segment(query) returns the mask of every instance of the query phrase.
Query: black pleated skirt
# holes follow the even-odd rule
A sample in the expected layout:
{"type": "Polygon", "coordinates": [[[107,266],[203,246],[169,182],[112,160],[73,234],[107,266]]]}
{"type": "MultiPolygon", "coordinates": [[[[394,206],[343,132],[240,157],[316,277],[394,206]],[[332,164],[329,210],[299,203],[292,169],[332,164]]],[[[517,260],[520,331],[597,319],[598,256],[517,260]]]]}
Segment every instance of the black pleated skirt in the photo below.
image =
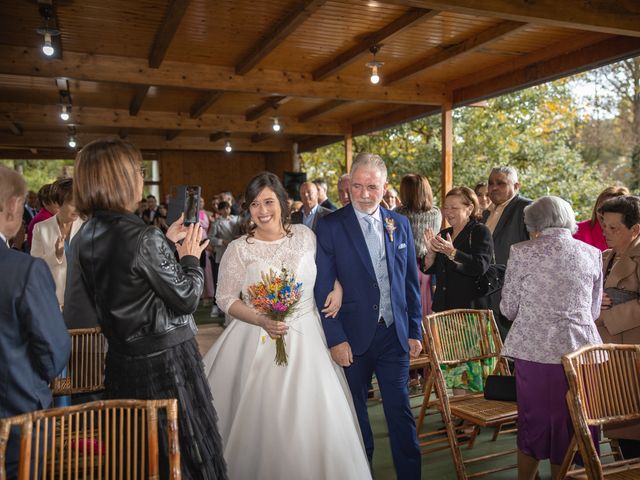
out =
{"type": "MultiPolygon", "coordinates": [[[[217,426],[217,416],[214,408],[212,395],[205,376],[201,357],[195,339],[191,339],[181,344],[149,356],[128,356],[111,351],[107,354],[105,375],[106,397],[112,399],[141,399],[146,400],[176,398],[178,402],[179,435],[182,473],[184,479],[204,480],[218,480],[227,478],[226,467],[223,456],[222,443],[217,426]]],[[[168,465],[167,457],[166,421],[160,421],[160,466],[168,465]]],[[[160,471],[168,471],[165,467],[160,471]]]]}

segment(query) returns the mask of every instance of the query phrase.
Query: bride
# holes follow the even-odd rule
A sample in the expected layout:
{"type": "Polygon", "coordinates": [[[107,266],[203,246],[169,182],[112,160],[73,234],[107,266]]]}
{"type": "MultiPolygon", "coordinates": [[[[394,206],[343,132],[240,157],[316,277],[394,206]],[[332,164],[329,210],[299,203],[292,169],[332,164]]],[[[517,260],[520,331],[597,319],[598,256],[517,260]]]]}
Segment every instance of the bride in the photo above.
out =
{"type": "MultiPolygon", "coordinates": [[[[286,220],[288,209],[285,190],[276,175],[266,172],[253,177],[247,188],[246,197],[251,216],[250,233],[230,243],[221,262],[216,300],[219,307],[235,318],[204,358],[205,370],[212,390],[230,478],[235,480],[274,479],[371,479],[370,469],[363,445],[354,407],[343,370],[331,360],[313,294],[316,271],[315,261],[316,239],[312,231],[303,225],[290,225],[286,220]],[[261,274],[272,270],[279,272],[284,268],[294,275],[296,282],[301,282],[302,294],[293,313],[283,322],[277,322],[255,311],[248,301],[248,287],[261,280],[261,274]],[[285,335],[288,365],[279,367],[275,362],[276,337],[285,335]]],[[[341,300],[341,289],[337,286],[330,295],[323,311],[336,314],[341,300]]]]}

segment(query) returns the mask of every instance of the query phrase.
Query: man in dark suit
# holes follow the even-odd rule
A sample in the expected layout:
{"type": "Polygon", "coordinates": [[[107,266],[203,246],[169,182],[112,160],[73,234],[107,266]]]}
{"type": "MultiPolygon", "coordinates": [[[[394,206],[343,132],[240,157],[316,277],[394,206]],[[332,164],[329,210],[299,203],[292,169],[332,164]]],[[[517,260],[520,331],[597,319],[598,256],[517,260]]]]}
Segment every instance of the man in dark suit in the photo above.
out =
{"type": "Polygon", "coordinates": [[[312,181],[317,186],[318,190],[318,203],[323,207],[333,211],[337,210],[337,206],[329,199],[327,194],[328,186],[326,180],[319,178],[312,181]]]}
{"type": "MultiPolygon", "coordinates": [[[[519,195],[520,186],[517,171],[514,167],[506,166],[494,167],[489,175],[488,193],[493,205],[483,212],[483,221],[492,233],[494,245],[495,259],[496,263],[506,265],[509,257],[511,245],[523,241],[529,240],[529,234],[524,223],[524,208],[533,202],[529,199],[519,195]]],[[[504,339],[510,328],[511,324],[506,318],[499,313],[499,308],[501,293],[497,292],[491,299],[496,318],[501,335],[504,339]]]]}
{"type": "Polygon", "coordinates": [[[159,213],[157,200],[154,195],[149,195],[146,197],[147,203],[147,207],[142,213],[142,218],[145,223],[149,224],[153,224],[153,220],[159,213]]]}
{"type": "Polygon", "coordinates": [[[23,218],[23,222],[26,228],[30,224],[31,220],[35,217],[38,212],[38,195],[33,191],[29,191],[27,195],[26,202],[24,206],[23,218]]]}
{"type": "MultiPolygon", "coordinates": [[[[62,370],[68,361],[71,348],[71,342],[60,313],[52,276],[44,260],[8,248],[6,241],[15,235],[21,227],[26,186],[19,173],[0,165],[0,271],[7,274],[0,276],[0,363],[3,367],[0,376],[2,391],[0,395],[0,419],[36,410],[49,408],[53,400],[49,384],[62,370]]],[[[7,477],[11,478],[17,473],[19,450],[18,431],[10,436],[6,457],[7,477]]]]}
{"type": "Polygon", "coordinates": [[[387,169],[379,155],[361,153],[354,161],[351,174],[351,204],[321,219],[317,229],[317,274],[314,292],[317,304],[321,306],[338,279],[343,289],[343,300],[341,309],[335,318],[327,318],[320,312],[327,341],[333,360],[344,369],[353,398],[369,462],[373,457],[374,442],[366,405],[368,390],[374,371],[379,382],[397,478],[418,480],[421,476],[421,457],[416,435],[415,422],[410,407],[408,394],[409,358],[418,356],[421,350],[421,306],[413,234],[407,218],[379,206],[386,188],[387,169]]]}
{"type": "Polygon", "coordinates": [[[331,210],[323,207],[318,204],[318,187],[312,182],[303,182],[299,191],[301,199],[303,205],[301,211],[291,213],[291,224],[304,224],[315,232],[317,224],[319,219],[331,213],[331,210]]]}

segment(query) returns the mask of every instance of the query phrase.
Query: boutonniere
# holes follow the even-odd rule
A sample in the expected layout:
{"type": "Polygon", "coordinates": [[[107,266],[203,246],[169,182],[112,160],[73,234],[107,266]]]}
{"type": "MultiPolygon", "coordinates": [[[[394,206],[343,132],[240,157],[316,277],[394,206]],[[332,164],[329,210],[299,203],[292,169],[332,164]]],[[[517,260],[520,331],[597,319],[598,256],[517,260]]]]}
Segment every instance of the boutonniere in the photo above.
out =
{"type": "Polygon", "coordinates": [[[393,218],[388,217],[386,218],[385,219],[385,227],[389,237],[390,242],[393,242],[393,234],[396,228],[395,226],[395,222],[393,218]]]}

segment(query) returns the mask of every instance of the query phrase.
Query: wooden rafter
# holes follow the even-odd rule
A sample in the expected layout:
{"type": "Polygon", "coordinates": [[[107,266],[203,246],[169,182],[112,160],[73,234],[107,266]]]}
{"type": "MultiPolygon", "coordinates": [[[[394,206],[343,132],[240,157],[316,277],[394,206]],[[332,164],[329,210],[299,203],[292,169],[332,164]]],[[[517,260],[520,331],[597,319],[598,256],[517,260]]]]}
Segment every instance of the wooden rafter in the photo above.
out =
{"type": "Polygon", "coordinates": [[[383,78],[384,85],[390,85],[406,79],[418,73],[422,73],[426,70],[444,62],[449,61],[461,55],[470,53],[526,26],[526,24],[515,22],[507,21],[481,32],[457,44],[443,48],[436,55],[431,55],[396,71],[386,75],[383,78]]]}
{"type": "Polygon", "coordinates": [[[401,16],[381,29],[367,36],[352,47],[340,54],[336,57],[319,67],[312,73],[313,79],[317,81],[322,80],[334,74],[354,61],[360,56],[369,52],[370,47],[389,40],[409,27],[414,25],[419,21],[423,21],[433,17],[439,13],[439,11],[416,8],[411,8],[401,16]]]}
{"type": "Polygon", "coordinates": [[[191,1],[192,0],[171,0],[166,10],[162,23],[156,33],[151,49],[148,60],[150,68],[158,68],[163,61],[170,44],[191,1]]]}
{"type": "MultiPolygon", "coordinates": [[[[130,134],[126,139],[140,149],[152,150],[223,150],[224,144],[210,142],[208,136],[194,136],[181,135],[173,140],[169,141],[162,135],[138,135],[130,134]]],[[[56,148],[65,149],[67,136],[63,133],[30,131],[19,137],[9,133],[0,133],[0,144],[5,148],[11,147],[32,148],[56,148]]],[[[291,143],[284,137],[272,137],[256,145],[247,138],[234,138],[234,151],[278,151],[287,152],[291,150],[291,143]]],[[[104,138],[104,134],[79,132],[76,137],[80,146],[97,139],[104,138]]],[[[76,154],[70,153],[70,159],[76,154]]]]}
{"type": "Polygon", "coordinates": [[[640,10],[636,1],[632,0],[606,1],[562,0],[537,0],[533,1],[523,0],[385,0],[385,2],[415,7],[437,9],[477,16],[501,18],[521,22],[630,36],[640,36],[640,10]]]}
{"type": "MultiPolygon", "coordinates": [[[[256,132],[263,133],[272,132],[272,122],[268,119],[253,121],[248,121],[241,115],[218,115],[206,114],[197,119],[192,119],[185,113],[146,111],[135,117],[130,116],[126,110],[120,109],[110,109],[95,107],[74,107],[73,124],[79,126],[137,129],[187,130],[204,132],[219,131],[252,133],[256,132]]],[[[9,120],[26,125],[59,126],[60,122],[57,117],[57,106],[53,105],[26,104],[16,103],[0,103],[0,112],[4,112],[9,120]]],[[[348,127],[344,124],[325,122],[309,122],[301,123],[292,118],[284,117],[288,133],[297,134],[335,135],[348,131],[348,127]]]]}
{"type": "Polygon", "coordinates": [[[274,137],[274,135],[265,133],[258,133],[260,134],[255,134],[251,136],[251,142],[254,144],[261,143],[274,137]]]}
{"type": "Polygon", "coordinates": [[[215,142],[228,136],[228,133],[224,132],[215,132],[217,133],[210,134],[209,139],[210,142],[215,142]]]}
{"type": "Polygon", "coordinates": [[[244,75],[250,71],[308,18],[324,4],[327,0],[306,0],[298,5],[290,14],[275,25],[262,37],[236,65],[235,72],[238,75],[244,75]]]}
{"type": "Polygon", "coordinates": [[[191,106],[190,111],[190,118],[196,119],[203,115],[210,107],[224,95],[224,92],[218,91],[212,91],[204,94],[191,106]]]}
{"type": "Polygon", "coordinates": [[[335,109],[336,108],[347,103],[346,101],[340,100],[331,100],[309,110],[304,112],[298,116],[298,122],[306,122],[316,117],[335,109]]]}
{"type": "Polygon", "coordinates": [[[139,112],[148,92],[150,88],[150,85],[141,85],[136,87],[135,93],[130,103],[129,108],[129,115],[136,116],[139,112]]]}
{"type": "Polygon", "coordinates": [[[278,106],[290,100],[292,97],[278,96],[271,97],[261,104],[257,106],[252,108],[245,113],[245,120],[250,121],[256,120],[269,112],[278,108],[278,106]]]}
{"type": "Polygon", "coordinates": [[[17,136],[21,136],[23,134],[23,130],[21,126],[15,122],[13,121],[5,115],[3,115],[3,118],[4,122],[12,133],[17,136]]]}
{"type": "Polygon", "coordinates": [[[440,105],[445,95],[445,85],[440,82],[414,82],[410,85],[391,88],[371,85],[359,78],[334,80],[328,79],[321,82],[314,82],[307,73],[262,70],[256,74],[236,76],[231,68],[169,61],[164,61],[161,69],[150,69],[144,60],[126,57],[66,52],[64,61],[50,62],[42,59],[37,49],[14,47],[3,47],[0,51],[0,73],[15,75],[42,77],[65,77],[89,81],[162,86],[208,90],[218,90],[300,97],[407,104],[440,105]]]}
{"type": "Polygon", "coordinates": [[[165,134],[165,139],[168,141],[170,141],[174,139],[180,135],[181,131],[182,130],[167,130],[165,134]]]}

